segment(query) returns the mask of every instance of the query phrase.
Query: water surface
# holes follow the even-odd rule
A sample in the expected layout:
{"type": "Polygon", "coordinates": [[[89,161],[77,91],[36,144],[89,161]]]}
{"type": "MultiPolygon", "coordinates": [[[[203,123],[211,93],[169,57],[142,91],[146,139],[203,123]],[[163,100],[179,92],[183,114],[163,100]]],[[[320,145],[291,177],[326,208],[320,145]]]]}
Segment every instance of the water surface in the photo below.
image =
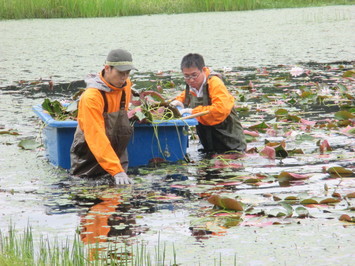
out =
{"type": "MultiPolygon", "coordinates": [[[[208,13],[111,18],[0,21],[0,86],[0,125],[3,130],[15,129],[20,135],[0,134],[0,228],[6,230],[12,220],[18,229],[30,224],[36,233],[61,238],[72,238],[77,228],[83,225],[87,213],[92,204],[87,207],[79,200],[75,203],[65,170],[53,168],[43,157],[43,150],[22,151],[17,145],[21,139],[32,137],[40,141],[41,127],[30,106],[42,103],[44,98],[67,99],[71,91],[46,91],[30,83],[40,78],[53,80],[55,84],[82,80],[86,74],[100,70],[110,49],[122,47],[132,51],[135,64],[140,72],[178,70],[181,58],[188,52],[197,52],[204,55],[206,63],[216,69],[253,66],[258,68],[282,64],[290,66],[312,61],[319,62],[354,61],[354,6],[332,6],[332,7],[251,11],[239,12],[208,13]],[[25,81],[21,86],[5,87],[21,80],[25,81]]],[[[316,208],[313,213],[318,219],[305,219],[298,223],[276,225],[260,228],[251,226],[233,227],[227,230],[224,236],[193,236],[190,227],[200,209],[211,207],[204,201],[188,201],[184,198],[179,201],[160,202],[154,213],[144,213],[137,215],[135,232],[140,235],[137,239],[146,241],[151,247],[166,240],[171,255],[173,241],[179,262],[185,265],[196,265],[218,260],[220,255],[225,263],[231,265],[235,256],[242,265],[297,265],[312,262],[319,265],[331,265],[339,261],[349,265],[353,262],[353,227],[340,225],[338,220],[316,208]]],[[[323,194],[324,182],[332,189],[340,182],[336,179],[319,182],[323,177],[321,168],[328,163],[324,158],[311,156],[304,158],[310,163],[307,167],[292,159],[285,160],[282,166],[279,160],[272,162],[258,157],[243,161],[247,173],[277,173],[285,167],[292,171],[317,173],[311,181],[293,188],[264,184],[260,189],[244,184],[234,191],[246,201],[256,203],[264,200],[262,194],[274,193],[283,194],[305,192],[323,194]]],[[[168,189],[160,182],[168,175],[180,172],[188,175],[192,182],[196,182],[197,178],[210,178],[214,173],[201,171],[197,163],[177,168],[164,167],[141,177],[152,182],[152,191],[159,193],[168,189]]],[[[349,167],[354,156],[350,138],[332,135],[334,143],[339,144],[337,149],[349,156],[340,162],[349,167]]],[[[344,181],[340,192],[348,193],[354,190],[353,178],[344,181]]],[[[201,157],[196,151],[198,145],[192,141],[189,151],[196,163],[201,157]]],[[[260,113],[243,120],[243,125],[249,125],[260,119],[260,113]]],[[[338,159],[335,152],[327,161],[335,164],[338,159]]],[[[317,148],[313,144],[306,147],[311,150],[317,148]]],[[[241,70],[239,74],[245,76],[249,74],[241,70]]],[[[333,213],[342,211],[334,208],[333,213]]],[[[262,145],[261,139],[256,145],[262,145]]],[[[139,184],[135,192],[139,191],[139,184]]]]}

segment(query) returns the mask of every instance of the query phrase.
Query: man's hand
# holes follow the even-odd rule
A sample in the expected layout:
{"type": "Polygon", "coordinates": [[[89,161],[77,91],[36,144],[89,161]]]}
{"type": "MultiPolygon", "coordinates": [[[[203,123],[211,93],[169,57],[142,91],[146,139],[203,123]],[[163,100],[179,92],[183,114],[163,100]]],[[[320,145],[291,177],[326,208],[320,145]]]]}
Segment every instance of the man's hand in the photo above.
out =
{"type": "Polygon", "coordinates": [[[125,172],[121,172],[117,173],[114,177],[114,178],[116,185],[122,185],[129,184],[133,184],[133,180],[130,178],[129,178],[125,172]]]}
{"type": "Polygon", "coordinates": [[[182,108],[184,108],[184,107],[183,103],[177,100],[174,100],[169,104],[176,107],[178,106],[182,108]]]}
{"type": "Polygon", "coordinates": [[[189,114],[188,115],[192,113],[192,108],[187,108],[179,110],[181,115],[185,114],[189,114]]]}

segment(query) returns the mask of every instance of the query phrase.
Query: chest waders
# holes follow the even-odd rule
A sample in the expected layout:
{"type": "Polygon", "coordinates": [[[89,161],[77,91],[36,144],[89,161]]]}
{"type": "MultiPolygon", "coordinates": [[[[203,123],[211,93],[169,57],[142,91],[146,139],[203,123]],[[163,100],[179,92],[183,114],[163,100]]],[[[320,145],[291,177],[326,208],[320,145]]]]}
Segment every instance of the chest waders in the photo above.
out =
{"type": "MultiPolygon", "coordinates": [[[[104,112],[103,112],[106,134],[110,142],[112,147],[119,158],[121,162],[122,168],[126,171],[128,167],[128,159],[127,146],[133,131],[128,118],[127,113],[125,110],[126,100],[126,96],[123,89],[120,105],[120,110],[116,112],[107,113],[108,107],[107,99],[104,91],[100,91],[104,100],[104,112]]],[[[78,124],[74,136],[74,140],[71,149],[71,174],[76,176],[90,178],[101,177],[108,174],[98,163],[96,159],[90,150],[84,138],[84,134],[78,124]]]]}
{"type": "MultiPolygon", "coordinates": [[[[242,127],[238,119],[237,113],[233,107],[230,114],[224,121],[219,124],[211,126],[204,125],[200,123],[196,126],[197,133],[199,137],[201,143],[204,148],[204,152],[214,152],[221,153],[229,151],[233,151],[244,152],[246,149],[246,143],[245,138],[242,127]]],[[[202,88],[203,92],[203,97],[198,97],[190,94],[190,90],[188,85],[186,85],[185,94],[185,99],[184,104],[185,108],[194,108],[200,105],[204,106],[211,105],[211,100],[209,96],[208,83],[206,82],[202,88]]]]}

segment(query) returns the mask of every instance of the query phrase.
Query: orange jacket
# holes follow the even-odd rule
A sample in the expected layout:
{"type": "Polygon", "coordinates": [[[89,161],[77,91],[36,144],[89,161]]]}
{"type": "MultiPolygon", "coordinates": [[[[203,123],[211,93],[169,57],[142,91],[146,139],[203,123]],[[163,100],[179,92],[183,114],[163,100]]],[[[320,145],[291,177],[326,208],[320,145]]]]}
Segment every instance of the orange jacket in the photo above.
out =
{"type": "MultiPolygon", "coordinates": [[[[121,165],[120,160],[113,149],[109,140],[105,132],[105,127],[103,115],[104,109],[104,101],[100,91],[96,88],[91,88],[89,86],[81,96],[78,111],[78,123],[85,136],[85,139],[91,151],[102,168],[113,176],[118,173],[124,171],[121,165]]],[[[126,94],[126,110],[128,110],[128,106],[131,98],[131,88],[132,84],[129,78],[126,80],[127,84],[124,88],[117,88],[106,82],[100,72],[100,78],[101,80],[110,92],[106,92],[106,96],[108,105],[108,113],[114,112],[118,111],[122,94],[122,89],[124,89],[126,94]]]]}
{"type": "MultiPolygon", "coordinates": [[[[231,111],[234,106],[234,97],[230,93],[225,85],[221,79],[215,76],[211,76],[207,81],[209,94],[211,101],[211,105],[205,106],[197,106],[192,110],[192,114],[193,114],[209,110],[209,114],[198,117],[196,118],[201,124],[211,126],[216,125],[222,122],[227,118],[231,111]]],[[[184,102],[185,96],[185,91],[178,96],[174,99],[184,102]]],[[[211,72],[207,67],[204,71],[205,76],[208,77],[211,72]]],[[[190,89],[190,94],[197,96],[191,91],[190,89]]]]}

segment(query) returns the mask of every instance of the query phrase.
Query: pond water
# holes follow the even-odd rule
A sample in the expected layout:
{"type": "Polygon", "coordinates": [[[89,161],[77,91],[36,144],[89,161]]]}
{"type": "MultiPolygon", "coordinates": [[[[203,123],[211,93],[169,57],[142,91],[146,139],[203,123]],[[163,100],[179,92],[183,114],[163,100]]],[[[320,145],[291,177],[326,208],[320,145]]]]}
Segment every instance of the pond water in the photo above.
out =
{"type": "MultiPolygon", "coordinates": [[[[354,215],[354,199],[343,200],[344,196],[355,191],[354,177],[330,178],[325,170],[334,165],[354,169],[354,142],[352,137],[332,128],[334,115],[341,105],[354,104],[349,95],[354,95],[354,80],[344,78],[344,73],[354,68],[354,6],[331,6],[333,7],[214,13],[208,13],[112,18],[0,21],[1,38],[0,43],[0,118],[0,168],[0,230],[6,230],[11,222],[18,228],[23,228],[30,224],[36,233],[61,239],[72,238],[80,226],[82,239],[89,242],[90,236],[101,235],[103,242],[124,242],[131,244],[144,241],[151,249],[166,242],[167,264],[172,263],[173,249],[177,255],[177,262],[183,265],[216,264],[230,265],[236,262],[243,265],[297,265],[311,262],[316,265],[332,265],[340,260],[345,265],[353,264],[354,224],[338,221],[340,214],[354,215]],[[267,141],[277,142],[286,141],[288,151],[301,147],[305,154],[289,156],[283,159],[269,159],[254,153],[242,158],[220,158],[206,159],[197,152],[198,143],[192,139],[188,150],[192,162],[179,165],[165,165],[155,168],[133,169],[130,174],[136,178],[136,186],[119,191],[108,187],[89,187],[85,184],[72,184],[65,170],[54,168],[45,160],[43,149],[23,150],[18,146],[19,141],[31,137],[41,141],[41,126],[30,107],[42,103],[44,98],[66,100],[75,90],[67,84],[82,80],[86,74],[100,70],[109,49],[123,47],[131,51],[136,65],[140,72],[133,76],[138,86],[142,80],[140,73],[164,71],[166,78],[180,82],[177,73],[182,56],[192,51],[203,54],[208,65],[223,72],[231,90],[239,101],[242,124],[247,129],[259,122],[268,121],[273,126],[248,143],[248,147],[261,150],[267,141]],[[248,215],[217,216],[206,197],[215,193],[239,200],[250,209],[248,215]],[[298,219],[295,209],[303,199],[328,199],[335,190],[343,199],[336,205],[316,205],[307,207],[308,219],[298,219]],[[282,107],[307,121],[301,126],[293,121],[274,121],[275,106],[282,107]],[[286,209],[277,202],[287,196],[296,196],[291,219],[281,215],[286,209]],[[274,176],[284,172],[302,174],[302,179],[283,182],[274,176]],[[318,153],[317,140],[328,140],[333,152],[318,153]],[[290,77],[289,70],[297,64],[309,72],[295,78],[290,77]],[[312,97],[299,97],[306,87],[311,88],[312,97]],[[324,99],[328,106],[313,105],[314,98],[324,99]],[[48,80],[54,81],[54,89],[49,89],[48,80]],[[291,98],[296,100],[295,105],[288,102],[291,98]],[[309,121],[318,120],[316,127],[309,121]],[[100,226],[89,227],[97,221],[100,226]],[[242,107],[249,107],[245,115],[242,107]]],[[[176,93],[176,89],[165,89],[167,96],[176,93]]]]}

